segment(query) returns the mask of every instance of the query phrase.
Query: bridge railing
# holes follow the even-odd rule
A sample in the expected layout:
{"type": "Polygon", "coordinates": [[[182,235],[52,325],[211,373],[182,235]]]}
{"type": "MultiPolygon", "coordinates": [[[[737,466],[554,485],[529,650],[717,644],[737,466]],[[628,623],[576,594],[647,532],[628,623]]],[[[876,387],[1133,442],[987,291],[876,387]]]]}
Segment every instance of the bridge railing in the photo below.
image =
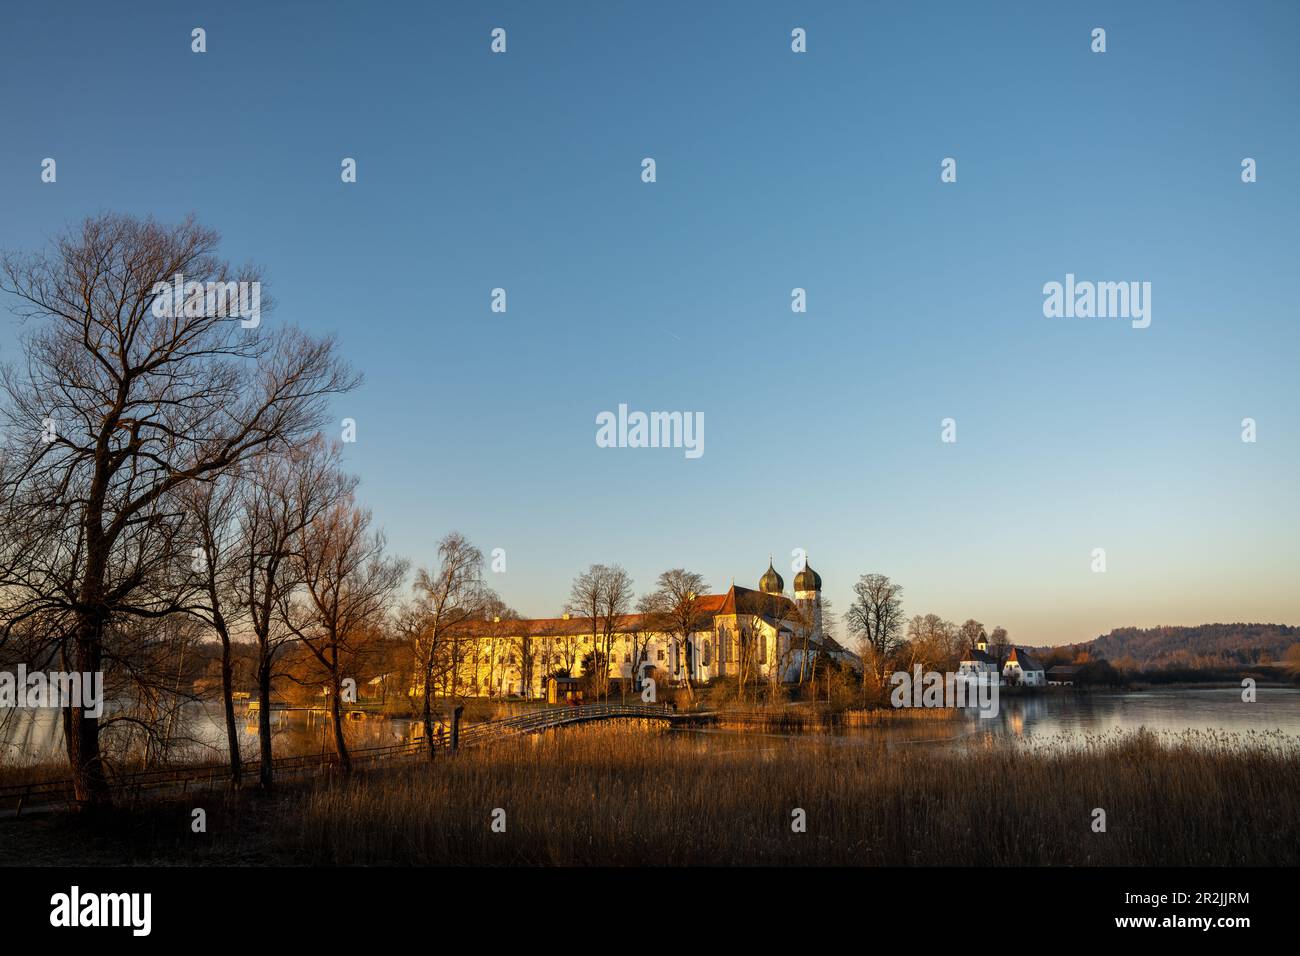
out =
{"type": "Polygon", "coordinates": [[[527,733],[594,719],[619,717],[653,719],[664,719],[672,713],[666,705],[615,703],[614,702],[541,708],[520,714],[468,726],[460,731],[460,743],[471,743],[493,738],[527,733]]]}

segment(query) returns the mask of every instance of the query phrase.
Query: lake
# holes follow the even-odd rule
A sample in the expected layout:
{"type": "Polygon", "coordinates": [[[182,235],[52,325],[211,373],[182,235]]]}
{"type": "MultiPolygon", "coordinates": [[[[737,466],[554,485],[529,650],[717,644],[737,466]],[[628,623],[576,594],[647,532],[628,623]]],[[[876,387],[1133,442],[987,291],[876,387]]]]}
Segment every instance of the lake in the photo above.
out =
{"type": "MultiPolygon", "coordinates": [[[[833,735],[844,743],[885,738],[889,746],[933,745],[956,746],[985,745],[1000,738],[1032,744],[1084,744],[1090,737],[1143,727],[1172,735],[1195,730],[1237,734],[1279,733],[1300,738],[1300,687],[1259,687],[1255,703],[1242,702],[1240,687],[1080,693],[1053,690],[1036,696],[1001,696],[998,715],[984,719],[971,712],[954,720],[901,720],[838,731],[833,735]]],[[[61,728],[55,711],[10,711],[0,725],[0,761],[10,765],[62,759],[61,728]]],[[[276,756],[332,750],[332,737],[321,715],[303,711],[273,711],[276,756]]],[[[189,705],[185,712],[183,733],[192,739],[177,756],[200,761],[220,761],[225,753],[224,724],[219,703],[189,705]]],[[[413,721],[403,718],[373,718],[345,724],[347,737],[352,748],[398,744],[412,739],[413,721]]],[[[720,728],[673,730],[698,736],[703,748],[763,746],[774,739],[796,740],[802,735],[750,732],[720,728]]],[[[245,754],[257,756],[256,722],[241,715],[237,721],[245,754]]]]}

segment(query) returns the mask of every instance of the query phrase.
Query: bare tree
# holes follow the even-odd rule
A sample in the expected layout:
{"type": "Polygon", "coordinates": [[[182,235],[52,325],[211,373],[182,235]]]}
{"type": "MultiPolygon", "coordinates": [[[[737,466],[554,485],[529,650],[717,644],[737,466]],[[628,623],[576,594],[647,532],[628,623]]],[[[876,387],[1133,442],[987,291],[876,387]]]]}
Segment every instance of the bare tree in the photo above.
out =
{"type": "Polygon", "coordinates": [[[565,610],[589,621],[592,636],[593,664],[605,663],[592,675],[597,691],[607,698],[609,683],[609,672],[616,633],[623,617],[629,612],[633,595],[630,575],[619,565],[594,564],[574,579],[569,600],[565,610]]]}
{"type": "Polygon", "coordinates": [[[510,655],[517,655],[518,660],[517,669],[520,680],[520,695],[526,699],[533,697],[532,687],[536,678],[535,659],[537,653],[536,642],[527,624],[513,608],[505,607],[499,613],[501,629],[508,635],[507,640],[510,655]]]}
{"type": "Polygon", "coordinates": [[[228,472],[187,487],[182,496],[196,545],[192,552],[192,569],[197,580],[198,593],[185,610],[204,623],[216,634],[221,645],[221,697],[224,713],[232,786],[240,788],[242,777],[242,757],[235,711],[231,629],[238,626],[240,613],[237,596],[233,591],[232,575],[236,569],[239,537],[239,468],[233,468],[228,472]]]}
{"type": "Polygon", "coordinates": [[[278,610],[288,630],[306,647],[323,671],[328,685],[336,751],[344,775],[352,771],[343,729],[343,678],[364,637],[373,634],[388,612],[390,598],[401,582],[406,570],[404,562],[385,556],[385,535],[371,530],[371,511],[358,507],[349,495],[299,530],[293,553],[297,580],[302,582],[300,592],[283,595],[278,610]]]}
{"type": "Polygon", "coordinates": [[[845,615],[845,624],[850,633],[858,637],[862,645],[870,654],[864,653],[864,686],[866,682],[865,672],[868,655],[874,663],[878,685],[883,687],[885,672],[891,658],[901,645],[904,619],[901,599],[902,587],[894,583],[885,574],[863,574],[854,586],[855,597],[845,615]]]}
{"type": "Polygon", "coordinates": [[[793,627],[792,642],[800,648],[799,684],[802,686],[809,675],[809,656],[813,641],[817,634],[817,615],[821,608],[809,604],[797,605],[794,612],[792,623],[793,627]]]}
{"type": "Polygon", "coordinates": [[[279,454],[261,454],[250,463],[240,484],[241,496],[240,536],[231,571],[232,588],[256,641],[256,678],[259,695],[258,728],[260,756],[259,787],[266,792],[273,787],[273,755],[271,717],[272,696],[280,654],[294,636],[281,622],[278,609],[301,582],[297,574],[301,565],[292,559],[302,531],[326,511],[352,493],[356,480],[340,471],[340,447],[317,435],[302,445],[279,454]]]}
{"type": "MultiPolygon", "coordinates": [[[[5,368],[1,385],[10,444],[5,456],[4,521],[27,526],[17,537],[19,556],[39,559],[33,564],[16,565],[12,551],[2,560],[7,588],[18,587],[17,615],[56,610],[65,617],[64,655],[73,670],[98,673],[104,664],[104,635],[116,619],[160,617],[176,609],[175,569],[181,509],[175,496],[190,482],[212,478],[263,449],[286,447],[315,431],[324,420],[326,397],[352,387],[357,379],[341,364],[331,339],[313,339],[289,327],[249,328],[200,297],[188,296],[180,309],[165,290],[175,276],[225,289],[232,282],[261,283],[255,270],[234,271],[215,256],[219,236],[189,219],[174,228],[124,215],[105,214],[87,219],[40,254],[5,256],[0,267],[0,288],[17,298],[19,316],[34,327],[25,339],[25,364],[5,368]]],[[[66,708],[63,716],[68,757],[79,805],[94,808],[111,802],[100,747],[100,720],[78,708],[66,708]]]]}
{"type": "Polygon", "coordinates": [[[644,664],[649,663],[649,655],[650,643],[656,631],[658,620],[658,605],[653,595],[645,595],[636,604],[636,616],[626,635],[629,643],[631,660],[631,671],[630,676],[635,690],[642,690],[642,679],[646,676],[644,664]]]}
{"type": "Polygon", "coordinates": [[[433,760],[436,750],[432,732],[434,680],[438,660],[444,651],[449,651],[451,694],[456,695],[459,682],[459,645],[464,640],[463,631],[466,624],[482,617],[483,609],[494,595],[484,583],[482,576],[483,554],[461,534],[454,531],[442,539],[438,546],[439,565],[431,570],[419,569],[414,587],[421,611],[419,625],[414,631],[416,664],[423,686],[422,712],[429,759],[433,760]]]}
{"type": "Polygon", "coordinates": [[[908,669],[918,663],[926,667],[946,668],[954,665],[961,652],[956,626],[935,614],[914,615],[907,625],[908,669]]]}
{"type": "Polygon", "coordinates": [[[744,702],[747,694],[747,688],[757,677],[760,671],[760,649],[765,639],[764,630],[760,619],[751,615],[740,617],[737,634],[737,690],[739,698],[744,702]]]}
{"type": "Polygon", "coordinates": [[[487,686],[493,694],[503,680],[509,680],[511,668],[517,669],[522,681],[524,677],[522,665],[515,663],[516,655],[522,653],[520,633],[521,623],[518,613],[493,593],[486,591],[481,612],[482,618],[481,626],[473,628],[473,636],[478,638],[473,654],[475,661],[475,686],[478,685],[478,658],[486,655],[488,665],[487,686]],[[485,654],[478,653],[485,648],[485,654]]]}
{"type": "Polygon", "coordinates": [[[571,631],[567,631],[560,636],[560,643],[562,663],[564,669],[569,676],[576,677],[578,672],[581,656],[582,635],[571,631]]]}
{"type": "Polygon", "coordinates": [[[986,638],[984,626],[979,622],[973,619],[967,619],[960,628],[959,635],[961,639],[966,647],[972,647],[986,638]]]}
{"type": "Polygon", "coordinates": [[[760,622],[765,621],[770,626],[773,635],[771,656],[767,656],[767,634],[765,628],[759,627],[759,639],[762,643],[759,662],[768,664],[769,695],[772,700],[777,699],[783,677],[787,669],[794,642],[794,632],[789,630],[790,637],[783,645],[782,636],[783,626],[800,627],[801,619],[805,615],[796,604],[780,594],[769,594],[760,592],[758,607],[760,622]]]}
{"type": "Polygon", "coordinates": [[[633,596],[632,578],[619,564],[605,567],[598,609],[599,637],[606,664],[601,675],[601,685],[606,699],[609,691],[609,668],[613,660],[615,636],[625,616],[629,613],[633,596]]]}
{"type": "Polygon", "coordinates": [[[694,693],[690,678],[692,659],[692,637],[706,627],[708,618],[701,608],[700,599],[709,586],[700,574],[676,567],[659,574],[656,590],[647,596],[648,606],[653,609],[652,615],[658,622],[657,629],[669,635],[678,651],[678,667],[686,688],[688,699],[694,701],[694,693]]]}
{"type": "MultiPolygon", "coordinates": [[[[604,565],[594,564],[574,579],[569,598],[564,608],[564,613],[585,620],[590,634],[593,654],[591,659],[594,667],[600,658],[595,652],[598,646],[599,618],[604,586],[603,579],[606,569],[604,565]]],[[[566,642],[566,659],[570,668],[574,668],[581,653],[576,641],[566,642]]],[[[600,674],[589,675],[598,690],[600,686],[600,674]]]]}
{"type": "Polygon", "coordinates": [[[1008,633],[1006,629],[1000,626],[995,626],[988,639],[989,645],[995,658],[1000,662],[1004,660],[1008,654],[1009,642],[1008,633]]]}

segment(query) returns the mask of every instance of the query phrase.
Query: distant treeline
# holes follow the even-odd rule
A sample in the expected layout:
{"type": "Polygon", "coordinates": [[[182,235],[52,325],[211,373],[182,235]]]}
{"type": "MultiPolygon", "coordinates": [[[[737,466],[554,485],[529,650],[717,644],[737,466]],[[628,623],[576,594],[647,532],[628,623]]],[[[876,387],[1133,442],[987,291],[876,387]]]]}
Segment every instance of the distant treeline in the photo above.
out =
{"type": "Polygon", "coordinates": [[[1119,671],[1131,675],[1141,672],[1163,680],[1206,679],[1206,671],[1219,672],[1225,680],[1241,674],[1242,669],[1283,665],[1293,670],[1300,669],[1300,627],[1277,624],[1236,623],[1230,624],[1215,623],[1196,626],[1165,626],[1150,628],[1118,628],[1091,641],[1040,650],[1045,659],[1068,658],[1074,661],[1107,660],[1119,671]]]}

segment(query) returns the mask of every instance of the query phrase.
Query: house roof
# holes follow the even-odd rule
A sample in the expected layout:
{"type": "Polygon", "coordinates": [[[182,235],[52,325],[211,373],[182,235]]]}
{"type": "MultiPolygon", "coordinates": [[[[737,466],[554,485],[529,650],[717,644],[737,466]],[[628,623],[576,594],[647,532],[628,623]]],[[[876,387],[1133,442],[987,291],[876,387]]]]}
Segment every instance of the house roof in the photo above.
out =
{"type": "Polygon", "coordinates": [[[701,601],[721,597],[722,601],[715,614],[726,615],[742,614],[762,617],[770,621],[778,619],[786,619],[795,611],[795,605],[791,600],[781,595],[770,594],[732,585],[725,595],[707,595],[701,601]]]}
{"type": "Polygon", "coordinates": [[[999,664],[996,658],[984,651],[972,646],[968,650],[962,658],[963,662],[973,661],[993,665],[999,664]]]}
{"type": "Polygon", "coordinates": [[[1012,646],[1007,659],[1007,663],[1017,662],[1023,671],[1042,671],[1044,668],[1023,648],[1012,646]]]}
{"type": "Polygon", "coordinates": [[[820,639],[821,644],[823,648],[830,652],[841,653],[849,653],[845,647],[828,634],[823,633],[820,639]]]}

